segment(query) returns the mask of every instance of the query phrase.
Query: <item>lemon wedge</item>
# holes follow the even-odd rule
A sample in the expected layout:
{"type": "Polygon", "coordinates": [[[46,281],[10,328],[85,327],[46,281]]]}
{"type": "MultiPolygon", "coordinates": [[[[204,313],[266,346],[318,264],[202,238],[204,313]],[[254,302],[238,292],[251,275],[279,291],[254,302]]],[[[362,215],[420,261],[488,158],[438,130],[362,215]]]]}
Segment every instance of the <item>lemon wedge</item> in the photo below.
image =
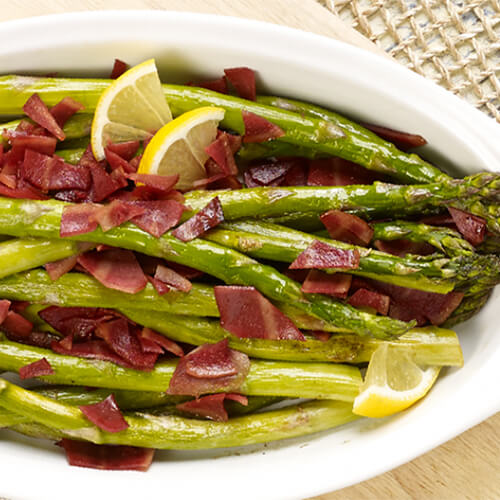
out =
{"type": "Polygon", "coordinates": [[[150,137],[158,130],[172,119],[172,115],[164,96],[154,59],[151,59],[131,68],[111,83],[101,96],[97,104],[91,128],[91,144],[93,153],[97,160],[102,160],[106,157],[104,150],[109,142],[117,143],[133,140],[142,140],[150,137]]]}
{"type": "Polygon", "coordinates": [[[145,150],[138,169],[138,173],[162,175],[170,175],[179,174],[179,179],[175,187],[181,190],[192,189],[194,181],[205,179],[207,175],[204,165],[208,158],[205,148],[216,139],[218,124],[224,117],[225,109],[214,107],[200,107],[185,113],[163,126],[152,138],[145,150]]]}
{"type": "Polygon", "coordinates": [[[356,398],[353,405],[353,412],[358,415],[369,417],[384,417],[404,410],[426,395],[434,383],[439,373],[439,367],[432,366],[424,368],[417,365],[412,358],[411,349],[401,346],[390,346],[384,343],[372,355],[360,393],[356,398]]]}

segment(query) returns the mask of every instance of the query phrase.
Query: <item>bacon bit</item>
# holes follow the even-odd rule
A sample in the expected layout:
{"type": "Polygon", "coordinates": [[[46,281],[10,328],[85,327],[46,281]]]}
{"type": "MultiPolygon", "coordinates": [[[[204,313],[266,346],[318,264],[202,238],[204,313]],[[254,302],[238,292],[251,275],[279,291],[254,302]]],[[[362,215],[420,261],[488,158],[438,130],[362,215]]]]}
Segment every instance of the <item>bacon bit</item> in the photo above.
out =
{"type": "Polygon", "coordinates": [[[17,337],[28,337],[33,329],[33,324],[28,320],[16,312],[9,310],[7,314],[0,327],[7,332],[17,337]]]}
{"type": "Polygon", "coordinates": [[[89,166],[92,180],[91,188],[89,194],[89,198],[94,202],[100,202],[106,199],[110,195],[128,184],[124,176],[121,180],[110,175],[96,162],[89,166]]]}
{"type": "Polygon", "coordinates": [[[95,212],[99,207],[98,205],[87,203],[88,204],[72,205],[64,207],[61,219],[60,230],[60,236],[65,237],[74,236],[94,231],[98,225],[92,218],[95,212]]]}
{"type": "Polygon", "coordinates": [[[23,107],[24,113],[36,123],[48,131],[59,140],[62,141],[65,139],[65,135],[63,131],[49,111],[47,107],[36,92],[27,100],[23,107]]]}
{"type": "Polygon", "coordinates": [[[69,257],[45,264],[45,268],[49,276],[52,281],[56,281],[62,276],[73,269],[77,262],[77,255],[73,256],[69,256],[69,257]]]}
{"type": "Polygon", "coordinates": [[[10,307],[11,305],[11,301],[5,299],[1,299],[3,300],[0,300],[0,324],[2,324],[6,318],[10,307]]]}
{"type": "Polygon", "coordinates": [[[360,256],[358,250],[349,250],[338,248],[323,242],[316,240],[295,259],[289,267],[289,269],[331,269],[335,268],[344,269],[355,269],[359,267],[360,256]]]}
{"type": "Polygon", "coordinates": [[[339,186],[365,184],[370,184],[377,179],[376,175],[372,172],[356,164],[340,158],[331,158],[327,159],[309,160],[309,169],[307,185],[316,186],[339,186]]]}
{"type": "Polygon", "coordinates": [[[58,344],[65,349],[71,350],[73,346],[73,335],[68,335],[61,340],[60,340],[58,344]]]}
{"type": "Polygon", "coordinates": [[[372,239],[374,231],[369,224],[362,219],[354,215],[337,210],[329,210],[320,216],[320,219],[326,228],[332,239],[343,241],[357,245],[368,245],[372,239]]]}
{"type": "Polygon", "coordinates": [[[204,275],[204,272],[190,267],[172,262],[168,262],[168,266],[179,274],[185,278],[189,280],[197,278],[204,275]]]}
{"type": "Polygon", "coordinates": [[[107,432],[114,433],[126,430],[129,426],[122,414],[112,393],[107,398],[100,402],[95,404],[85,405],[79,406],[79,408],[88,420],[89,420],[101,429],[107,432]]]}
{"type": "Polygon", "coordinates": [[[420,222],[424,224],[436,226],[442,226],[457,230],[456,224],[450,214],[444,214],[440,215],[428,216],[421,219],[420,218],[420,222]]]}
{"type": "Polygon", "coordinates": [[[228,421],[228,415],[223,403],[227,399],[236,401],[244,406],[248,406],[248,399],[244,396],[237,394],[220,393],[206,396],[182,403],[176,405],[176,408],[180,411],[193,415],[197,417],[204,418],[215,421],[224,422],[228,421]]]}
{"type": "Polygon", "coordinates": [[[1,170],[0,175],[0,181],[9,188],[16,189],[17,185],[17,169],[18,171],[17,165],[13,163],[7,162],[1,170]]]}
{"type": "Polygon", "coordinates": [[[31,150],[26,149],[23,162],[20,171],[21,177],[28,181],[36,187],[45,192],[50,190],[71,189],[77,189],[87,191],[90,187],[90,173],[87,169],[83,169],[78,166],[67,164],[60,158],[47,156],[31,150]]]}
{"type": "Polygon", "coordinates": [[[291,320],[278,309],[257,290],[253,287],[231,286],[215,286],[214,291],[215,297],[220,314],[220,322],[222,327],[240,338],[260,338],[280,340],[305,340],[304,336],[291,320]]]}
{"type": "Polygon", "coordinates": [[[278,186],[282,184],[289,169],[290,165],[285,162],[279,161],[275,161],[254,166],[249,168],[244,174],[245,181],[248,187],[269,186],[278,186]]]}
{"type": "Polygon", "coordinates": [[[301,288],[302,291],[306,293],[320,293],[330,295],[339,298],[346,298],[352,281],[352,275],[340,273],[330,274],[320,271],[312,269],[308,274],[301,288]]]}
{"type": "Polygon", "coordinates": [[[60,340],[58,339],[60,338],[47,332],[41,332],[33,331],[27,336],[18,336],[11,334],[7,332],[6,335],[9,340],[13,341],[27,345],[44,348],[50,348],[52,342],[60,340]]]}
{"type": "Polygon", "coordinates": [[[57,123],[60,127],[63,127],[67,120],[76,113],[85,109],[85,106],[79,102],[68,96],[63,98],[62,100],[50,109],[50,113],[54,118],[57,123]]]}
{"type": "Polygon", "coordinates": [[[181,346],[180,346],[175,342],[160,334],[150,329],[151,328],[144,327],[139,335],[141,339],[148,340],[160,346],[165,350],[179,357],[184,356],[184,352],[181,346]]]}
{"type": "Polygon", "coordinates": [[[188,85],[203,88],[214,91],[219,93],[226,94],[228,93],[227,83],[226,78],[223,76],[219,78],[214,80],[192,83],[191,81],[188,85]]]}
{"type": "MultiPolygon", "coordinates": [[[[36,127],[32,122],[26,119],[21,119],[15,130],[17,132],[23,133],[29,135],[30,135],[34,134],[36,127]]],[[[7,132],[9,132],[4,129],[4,131],[3,136],[7,132]]]]}
{"type": "Polygon", "coordinates": [[[191,282],[182,276],[172,269],[166,267],[162,265],[158,265],[156,271],[154,278],[157,280],[159,280],[176,289],[183,292],[188,292],[191,290],[192,286],[191,282]]]}
{"type": "Polygon", "coordinates": [[[410,240],[402,239],[398,239],[396,240],[386,241],[378,240],[374,241],[374,246],[379,250],[396,256],[403,257],[408,254],[423,255],[431,255],[435,250],[433,246],[425,242],[411,242],[410,240]]]}
{"type": "Polygon", "coordinates": [[[211,183],[209,187],[211,189],[217,190],[224,189],[229,189],[233,190],[242,188],[242,185],[235,176],[228,176],[216,181],[211,183]]]}
{"type": "MultiPolygon", "coordinates": [[[[135,156],[140,145],[140,141],[127,141],[120,143],[110,143],[107,147],[108,150],[116,154],[128,162],[135,156]]],[[[136,168],[133,169],[136,171],[136,168]]]]}
{"type": "Polygon", "coordinates": [[[482,218],[461,210],[452,207],[448,207],[449,212],[459,231],[468,242],[475,246],[479,245],[484,241],[486,230],[486,221],[482,218]]]}
{"type": "Polygon", "coordinates": [[[24,366],[19,369],[19,375],[22,380],[43,376],[53,375],[55,372],[45,357],[30,364],[24,366]]]}
{"type": "Polygon", "coordinates": [[[148,281],[152,284],[156,291],[159,295],[163,295],[169,292],[170,291],[170,287],[160,280],[153,278],[155,277],[147,276],[148,281]]]}
{"type": "Polygon", "coordinates": [[[128,68],[128,64],[123,61],[119,59],[115,58],[114,63],[111,74],[110,75],[110,79],[116,79],[124,73],[128,68]]]}
{"type": "Polygon", "coordinates": [[[100,207],[95,211],[91,217],[93,221],[96,221],[104,232],[108,231],[113,228],[118,226],[125,222],[143,214],[145,209],[131,202],[127,202],[118,200],[114,200],[110,203],[100,207]]]}
{"type": "Polygon", "coordinates": [[[287,186],[303,186],[307,185],[308,167],[306,160],[302,158],[290,158],[285,161],[290,162],[290,167],[286,173],[282,185],[287,186]]]}
{"type": "Polygon", "coordinates": [[[28,149],[45,155],[52,156],[55,152],[57,143],[57,139],[53,137],[42,136],[38,135],[30,135],[20,134],[16,132],[10,132],[6,134],[12,147],[9,153],[10,155],[9,159],[14,163],[22,161],[26,150],[28,149]]]}
{"type": "Polygon", "coordinates": [[[199,179],[193,182],[193,189],[203,189],[207,187],[208,185],[221,180],[227,177],[227,174],[221,173],[213,176],[201,179],[199,179]]]}
{"type": "Polygon", "coordinates": [[[170,394],[198,396],[205,393],[224,391],[229,392],[237,392],[246,378],[250,368],[250,361],[247,355],[229,348],[226,339],[214,344],[205,344],[195,349],[179,360],[175,371],[171,379],[167,393],[170,394]],[[219,376],[219,374],[235,371],[228,369],[226,361],[228,357],[236,372],[232,375],[219,376]],[[205,373],[210,374],[210,377],[201,378],[190,375],[187,370],[189,365],[190,372],[200,374],[205,373]],[[190,362],[193,357],[195,361],[190,362]]]}
{"type": "Polygon", "coordinates": [[[390,300],[389,296],[361,288],[356,291],[348,300],[349,304],[355,307],[368,307],[375,310],[379,313],[385,316],[388,314],[390,304],[390,300]]]}
{"type": "Polygon", "coordinates": [[[237,175],[238,171],[230,143],[229,134],[224,132],[217,135],[219,136],[209,145],[205,148],[205,152],[213,159],[222,170],[223,173],[227,175],[237,175]]]}
{"type": "Polygon", "coordinates": [[[393,143],[398,148],[404,151],[417,147],[423,146],[427,144],[426,139],[420,135],[408,133],[377,125],[362,123],[363,126],[385,140],[393,143]]]}
{"type": "Polygon", "coordinates": [[[154,342],[145,338],[138,336],[138,339],[141,345],[142,352],[145,353],[154,353],[158,355],[162,355],[164,352],[163,348],[161,346],[154,342]]]}
{"type": "Polygon", "coordinates": [[[155,189],[166,193],[170,192],[178,181],[179,179],[179,174],[168,176],[149,174],[143,174],[131,173],[126,175],[127,178],[132,180],[136,183],[142,183],[155,189]]]}
{"type": "Polygon", "coordinates": [[[19,185],[14,189],[0,184],[0,195],[6,197],[20,199],[45,200],[50,198],[39,191],[33,188],[26,183],[23,186],[19,185]]]}
{"type": "Polygon", "coordinates": [[[291,279],[300,283],[303,283],[306,279],[310,271],[307,269],[286,269],[283,271],[285,275],[291,279]]]}
{"type": "Polygon", "coordinates": [[[329,341],[331,337],[331,333],[326,332],[322,331],[311,331],[310,333],[314,338],[323,342],[325,342],[329,341]]]}
{"type": "Polygon", "coordinates": [[[105,340],[109,347],[119,356],[136,369],[146,371],[151,371],[154,367],[158,355],[154,353],[144,353],[142,349],[141,344],[138,338],[135,334],[129,327],[128,321],[123,318],[119,318],[108,322],[100,323],[96,329],[96,335],[105,340]]]}
{"type": "Polygon", "coordinates": [[[253,101],[255,102],[256,94],[255,71],[247,67],[238,67],[223,69],[227,79],[233,85],[239,97],[253,101]]]}
{"type": "Polygon", "coordinates": [[[264,142],[284,136],[285,132],[280,127],[257,115],[248,111],[244,110],[242,112],[242,116],[245,128],[245,134],[243,137],[243,143],[255,143],[264,142]]]}
{"type": "Polygon", "coordinates": [[[403,305],[391,302],[388,315],[392,318],[402,321],[409,322],[415,320],[418,326],[422,326],[428,323],[428,319],[423,315],[414,310],[407,307],[403,305]]]}
{"type": "Polygon", "coordinates": [[[89,201],[89,196],[87,191],[77,190],[62,190],[57,192],[53,195],[54,199],[66,202],[73,203],[81,203],[89,201]]]}
{"type": "Polygon", "coordinates": [[[224,220],[224,216],[221,204],[219,199],[216,195],[206,206],[185,222],[172,232],[172,235],[184,242],[190,241],[205,233],[208,230],[216,226],[224,220]]]}
{"type": "Polygon", "coordinates": [[[105,150],[106,161],[107,161],[111,169],[114,170],[120,168],[126,173],[135,173],[136,170],[134,168],[130,163],[114,152],[108,147],[106,147],[105,150]]]}
{"type": "Polygon", "coordinates": [[[184,209],[183,205],[173,200],[158,200],[156,201],[141,201],[133,202],[135,206],[142,208],[145,213],[133,217],[131,221],[140,228],[157,238],[161,237],[167,231],[178,224],[181,218],[184,209]]]}
{"type": "Polygon", "coordinates": [[[30,305],[30,301],[18,301],[14,300],[11,304],[11,310],[15,312],[20,313],[24,312],[29,305],[30,305]]]}
{"type": "Polygon", "coordinates": [[[88,252],[78,257],[78,262],[88,272],[106,287],[132,294],[139,292],[147,285],[147,280],[133,252],[122,249],[116,249],[99,252],[88,252]]]}
{"type": "Polygon", "coordinates": [[[151,449],[128,446],[104,445],[97,445],[89,442],[79,441],[75,441],[68,439],[63,439],[58,443],[65,451],[69,465],[73,466],[104,470],[131,470],[145,472],[149,469],[153,459],[155,450],[151,449]]]}

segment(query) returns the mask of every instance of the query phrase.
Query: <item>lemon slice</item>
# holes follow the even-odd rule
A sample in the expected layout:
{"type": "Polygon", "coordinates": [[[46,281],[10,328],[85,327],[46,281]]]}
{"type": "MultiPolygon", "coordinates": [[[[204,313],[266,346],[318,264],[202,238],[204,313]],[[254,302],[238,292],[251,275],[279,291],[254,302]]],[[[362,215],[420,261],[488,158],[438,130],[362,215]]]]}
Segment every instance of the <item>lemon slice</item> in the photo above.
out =
{"type": "Polygon", "coordinates": [[[225,109],[214,107],[201,107],[185,113],[163,126],[154,136],[147,146],[145,150],[138,169],[138,173],[162,175],[170,175],[179,174],[179,180],[175,187],[181,190],[191,190],[195,181],[203,179],[207,176],[204,165],[208,158],[205,148],[216,139],[218,123],[224,118],[225,109]]]}
{"type": "Polygon", "coordinates": [[[97,160],[101,160],[105,158],[104,148],[111,142],[115,143],[133,140],[142,140],[150,137],[165,124],[172,120],[171,112],[164,96],[154,59],[151,59],[131,68],[114,81],[102,94],[97,104],[91,130],[91,144],[93,153],[97,160]]]}
{"type": "Polygon", "coordinates": [[[368,367],[364,382],[354,402],[353,412],[358,415],[370,417],[384,417],[404,410],[426,395],[434,383],[439,373],[439,367],[432,366],[424,369],[415,364],[412,359],[411,350],[406,347],[383,344],[373,354],[368,367]]]}

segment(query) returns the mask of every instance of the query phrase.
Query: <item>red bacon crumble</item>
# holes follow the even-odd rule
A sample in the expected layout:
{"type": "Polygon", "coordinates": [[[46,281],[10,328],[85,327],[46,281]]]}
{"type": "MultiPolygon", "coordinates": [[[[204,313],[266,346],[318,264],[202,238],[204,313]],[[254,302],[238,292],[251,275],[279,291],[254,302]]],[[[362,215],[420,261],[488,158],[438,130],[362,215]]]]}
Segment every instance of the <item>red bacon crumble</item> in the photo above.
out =
{"type": "Polygon", "coordinates": [[[221,393],[219,394],[208,395],[183,403],[177,404],[176,408],[180,411],[191,414],[197,417],[209,419],[215,421],[224,422],[228,421],[228,415],[223,403],[227,399],[236,401],[244,406],[248,405],[248,399],[245,397],[238,394],[226,393],[221,393]]]}
{"type": "Polygon", "coordinates": [[[6,335],[9,340],[27,345],[49,349],[53,341],[58,341],[59,337],[50,333],[46,332],[41,332],[33,331],[27,336],[18,336],[11,334],[7,332],[6,335]]]}
{"type": "Polygon", "coordinates": [[[461,210],[451,207],[448,208],[448,209],[452,218],[458,229],[458,230],[468,242],[475,246],[481,244],[484,240],[486,232],[486,221],[482,218],[461,210]]]}
{"type": "Polygon", "coordinates": [[[253,287],[231,286],[215,286],[214,291],[215,297],[220,314],[220,322],[222,327],[240,338],[262,338],[280,340],[297,340],[301,341],[305,339],[300,331],[287,316],[286,316],[253,287]]]}
{"type": "Polygon", "coordinates": [[[43,194],[39,191],[26,184],[21,186],[17,185],[15,189],[0,184],[0,195],[6,197],[19,199],[26,198],[24,199],[43,200],[47,200],[49,197],[43,194]]]}
{"type": "Polygon", "coordinates": [[[77,255],[73,256],[70,256],[66,258],[45,264],[44,266],[50,279],[54,281],[58,280],[62,276],[73,269],[77,262],[77,255]]]}
{"type": "Polygon", "coordinates": [[[100,206],[89,203],[84,204],[71,205],[64,207],[61,219],[60,230],[60,237],[66,237],[79,235],[94,231],[98,225],[96,221],[93,218],[95,212],[100,206]]]}
{"type": "Polygon", "coordinates": [[[89,442],[79,441],[75,441],[68,439],[62,439],[58,444],[65,450],[66,456],[69,464],[73,466],[104,470],[131,470],[144,472],[148,470],[152,462],[155,450],[151,449],[128,446],[102,445],[97,445],[89,442]]]}
{"type": "Polygon", "coordinates": [[[338,248],[318,240],[316,240],[305,250],[290,264],[289,269],[355,269],[359,267],[360,253],[356,250],[349,250],[338,248]]]}
{"type": "Polygon", "coordinates": [[[219,93],[226,94],[228,93],[227,82],[224,76],[217,79],[213,80],[198,82],[192,83],[191,81],[188,85],[199,87],[214,91],[219,93]]]}
{"type": "Polygon", "coordinates": [[[1,325],[6,318],[11,305],[11,301],[5,299],[1,299],[0,302],[0,323],[1,325]]]}
{"type": "Polygon", "coordinates": [[[136,183],[142,183],[146,185],[162,192],[167,193],[172,190],[179,179],[179,174],[168,176],[159,175],[151,174],[144,174],[130,173],[126,175],[127,178],[132,180],[136,183]]]}
{"type": "Polygon", "coordinates": [[[161,237],[167,231],[179,223],[184,210],[184,206],[178,202],[173,200],[159,200],[157,201],[139,201],[133,202],[135,205],[144,209],[144,213],[132,218],[132,222],[140,228],[157,238],[161,237]]]}
{"type": "Polygon", "coordinates": [[[241,140],[240,136],[232,136],[225,132],[223,132],[218,134],[218,136],[210,145],[205,148],[205,152],[215,161],[225,175],[238,175],[238,169],[235,162],[233,149],[238,137],[241,145],[241,140]],[[228,137],[234,137],[231,139],[228,137]]]}
{"type": "Polygon", "coordinates": [[[234,87],[239,97],[253,101],[255,101],[256,93],[255,72],[251,69],[247,67],[237,67],[231,68],[224,69],[225,76],[234,87]]]}
{"type": "Polygon", "coordinates": [[[28,320],[21,315],[14,311],[10,310],[7,314],[0,327],[8,333],[13,335],[17,337],[28,337],[31,333],[33,329],[33,324],[28,320]]]}
{"type": "Polygon", "coordinates": [[[128,429],[129,425],[124,418],[118,406],[113,394],[110,394],[107,398],[100,402],[95,404],[78,406],[79,408],[88,420],[89,420],[101,429],[107,432],[114,433],[128,429]]]}
{"type": "Polygon", "coordinates": [[[133,165],[114,152],[107,146],[105,149],[105,155],[106,159],[112,171],[120,168],[127,174],[129,173],[133,173],[136,171],[133,165]]]}
{"type": "Polygon", "coordinates": [[[106,287],[115,289],[132,294],[139,292],[146,286],[147,280],[133,252],[121,249],[115,249],[98,252],[88,252],[78,257],[78,263],[88,272],[106,287]]]}
{"type": "Polygon", "coordinates": [[[167,393],[170,394],[198,396],[202,394],[222,391],[231,392],[237,392],[244,381],[250,368],[250,361],[247,355],[229,348],[226,338],[216,344],[205,344],[195,349],[185,356],[181,358],[171,379],[167,393]],[[193,376],[188,373],[188,364],[190,372],[200,374],[205,373],[211,376],[203,378],[193,376]],[[236,372],[232,375],[220,375],[230,372],[236,372]],[[230,368],[228,368],[227,361],[228,357],[230,361],[230,368]],[[194,358],[194,362],[189,360],[194,358]]]}
{"type": "Polygon", "coordinates": [[[134,203],[117,200],[113,200],[112,202],[97,209],[92,216],[92,220],[96,221],[104,232],[108,231],[113,228],[118,226],[125,222],[140,216],[145,212],[145,208],[134,203]]]}
{"type": "Polygon", "coordinates": [[[147,276],[148,281],[152,284],[156,291],[159,295],[163,295],[169,292],[170,291],[170,287],[162,281],[150,276],[147,276]]]}
{"type": "Polygon", "coordinates": [[[184,242],[191,241],[217,225],[224,220],[224,216],[221,204],[219,198],[215,197],[202,209],[172,232],[172,235],[184,242]]]}
{"type": "Polygon", "coordinates": [[[245,180],[247,187],[270,186],[276,186],[280,185],[284,182],[285,176],[290,168],[291,165],[284,161],[279,160],[274,162],[270,162],[251,167],[245,172],[245,180]]]}
{"type": "Polygon", "coordinates": [[[160,346],[164,350],[170,352],[176,356],[180,357],[184,356],[184,352],[181,346],[180,346],[175,342],[160,334],[150,329],[151,328],[144,327],[139,335],[142,339],[150,341],[160,346]]]}
{"type": "Polygon", "coordinates": [[[307,185],[316,186],[342,186],[349,185],[370,184],[377,179],[375,174],[361,166],[343,159],[337,158],[309,160],[309,168],[308,172],[307,185]]]}
{"type": "Polygon", "coordinates": [[[420,135],[416,134],[412,134],[377,125],[362,123],[363,126],[385,140],[393,143],[395,146],[404,151],[417,147],[423,146],[427,144],[426,139],[420,135]]]}
{"type": "Polygon", "coordinates": [[[165,283],[171,287],[183,292],[188,292],[191,290],[192,286],[191,282],[182,276],[172,269],[170,269],[162,265],[158,265],[154,278],[161,281],[165,283]]]}
{"type": "Polygon", "coordinates": [[[28,135],[15,132],[9,132],[3,135],[8,138],[12,147],[8,154],[8,158],[10,162],[15,163],[21,162],[24,158],[25,152],[27,150],[35,151],[41,154],[51,156],[55,153],[57,143],[57,139],[53,137],[42,136],[38,135],[28,135]]]}
{"type": "Polygon", "coordinates": [[[362,288],[356,291],[348,300],[349,304],[355,307],[367,307],[375,310],[379,313],[383,315],[387,315],[389,310],[390,302],[389,296],[379,293],[362,288]]]}
{"type": "Polygon", "coordinates": [[[245,128],[245,134],[243,137],[243,143],[256,143],[263,142],[279,138],[285,135],[285,133],[280,127],[257,115],[244,109],[242,112],[242,116],[245,128]]]}
{"type": "Polygon", "coordinates": [[[425,255],[433,254],[435,250],[433,246],[425,242],[415,242],[405,239],[397,239],[388,241],[378,240],[374,241],[374,246],[380,251],[401,257],[408,255],[406,254],[425,255]]]}
{"type": "Polygon", "coordinates": [[[48,131],[58,139],[61,141],[65,139],[65,134],[55,119],[50,113],[47,107],[36,92],[27,100],[23,107],[24,113],[36,123],[48,131]]]}
{"type": "Polygon", "coordinates": [[[343,241],[357,245],[368,245],[372,239],[374,231],[367,222],[354,215],[337,210],[330,210],[321,215],[320,220],[325,226],[332,239],[343,241]]]}
{"type": "Polygon", "coordinates": [[[86,107],[72,98],[68,96],[63,98],[62,100],[50,109],[50,113],[54,118],[57,123],[60,127],[63,127],[67,120],[76,113],[83,110],[86,107]]]}
{"type": "Polygon", "coordinates": [[[128,184],[125,177],[122,178],[108,174],[104,168],[99,163],[95,162],[89,166],[92,181],[92,185],[88,196],[92,202],[100,202],[104,200],[113,193],[124,187],[128,184]]]}
{"type": "Polygon", "coordinates": [[[55,373],[49,362],[48,362],[46,358],[43,358],[39,360],[30,364],[24,366],[19,369],[19,375],[22,380],[43,376],[51,375],[55,373]]]}
{"type": "Polygon", "coordinates": [[[320,293],[330,295],[339,298],[346,298],[352,281],[352,275],[341,273],[328,274],[324,272],[312,269],[308,274],[301,288],[302,291],[306,293],[320,293]]]}
{"type": "MultiPolygon", "coordinates": [[[[110,143],[107,147],[108,150],[116,154],[128,162],[135,156],[140,145],[140,141],[127,141],[120,143],[110,143]]],[[[133,169],[136,171],[136,168],[133,169]]]]}
{"type": "Polygon", "coordinates": [[[116,79],[120,76],[126,71],[127,71],[128,67],[127,63],[119,59],[115,58],[113,67],[110,75],[110,79],[116,79]]]}

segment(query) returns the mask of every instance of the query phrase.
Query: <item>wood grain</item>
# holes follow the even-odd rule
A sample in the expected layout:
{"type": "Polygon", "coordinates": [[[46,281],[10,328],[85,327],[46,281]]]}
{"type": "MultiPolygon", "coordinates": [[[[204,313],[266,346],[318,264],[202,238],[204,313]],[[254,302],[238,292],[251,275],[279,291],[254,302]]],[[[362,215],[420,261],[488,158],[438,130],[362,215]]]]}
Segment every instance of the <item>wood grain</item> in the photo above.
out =
{"type": "MultiPolygon", "coordinates": [[[[461,500],[495,500],[500,498],[500,413],[488,420],[432,451],[394,470],[349,488],[319,496],[313,500],[362,500],[385,499],[411,500],[415,499],[438,500],[444,499],[461,500]]],[[[187,11],[229,15],[266,21],[301,29],[345,41],[374,52],[381,53],[372,43],[344,24],[335,16],[313,0],[125,0],[9,0],[8,9],[2,9],[0,20],[6,20],[47,14],[86,10],[123,9],[139,9],[144,8],[187,11]]]]}

